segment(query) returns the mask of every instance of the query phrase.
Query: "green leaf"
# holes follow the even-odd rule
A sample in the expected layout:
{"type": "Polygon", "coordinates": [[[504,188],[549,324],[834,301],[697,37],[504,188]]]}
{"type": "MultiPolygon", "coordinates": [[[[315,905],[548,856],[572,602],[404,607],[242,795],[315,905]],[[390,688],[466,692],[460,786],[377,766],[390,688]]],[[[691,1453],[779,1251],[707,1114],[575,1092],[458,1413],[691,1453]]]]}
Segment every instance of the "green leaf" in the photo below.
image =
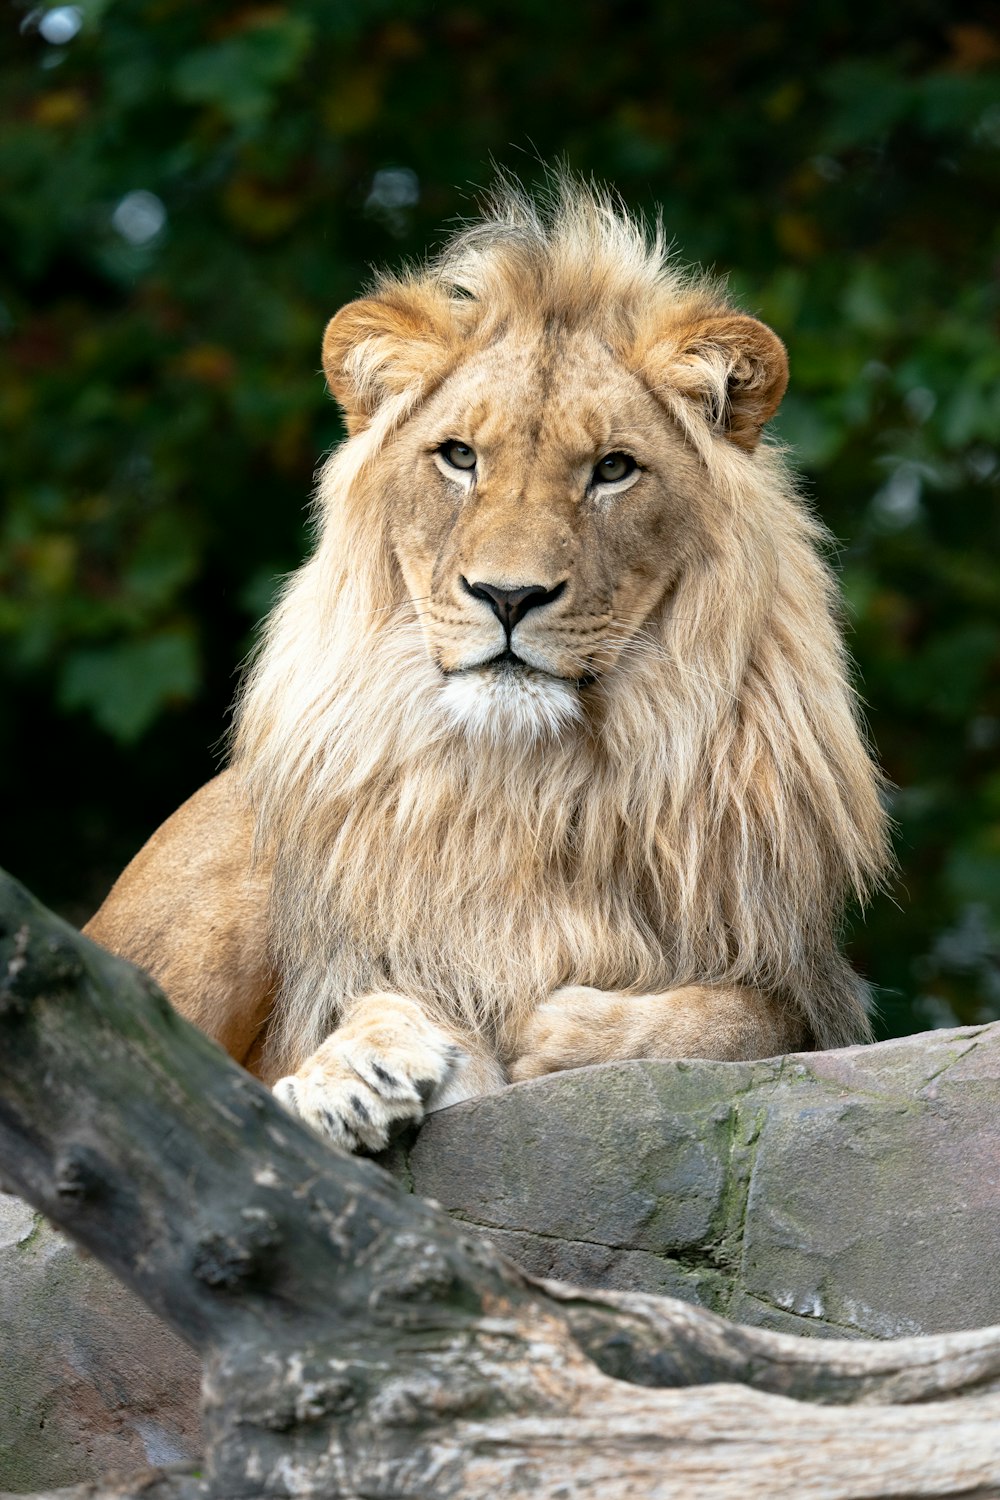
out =
{"type": "Polygon", "coordinates": [[[300,17],[287,15],[256,26],[213,46],[201,49],[184,58],[173,71],[173,83],[178,96],[188,102],[214,105],[235,124],[255,123],[268,115],[273,108],[278,87],[294,74],[309,45],[312,35],[311,23],[300,17]]]}
{"type": "Polygon", "coordinates": [[[103,648],[79,649],[70,653],[64,664],[59,685],[59,699],[64,710],[85,709],[101,727],[122,743],[133,743],[146,731],[167,705],[191,699],[197,690],[200,675],[197,650],[190,633],[175,629],[141,640],[128,641],[103,648]]]}

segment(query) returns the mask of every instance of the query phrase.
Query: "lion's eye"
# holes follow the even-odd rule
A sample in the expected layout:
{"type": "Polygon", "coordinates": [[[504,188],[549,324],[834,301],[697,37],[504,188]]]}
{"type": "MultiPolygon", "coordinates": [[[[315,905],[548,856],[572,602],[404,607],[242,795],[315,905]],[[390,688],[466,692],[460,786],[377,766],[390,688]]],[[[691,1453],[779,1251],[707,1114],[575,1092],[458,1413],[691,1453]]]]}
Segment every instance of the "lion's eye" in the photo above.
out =
{"type": "Polygon", "coordinates": [[[598,462],[593,471],[592,482],[599,484],[616,483],[626,478],[636,470],[637,466],[636,461],[629,454],[619,451],[615,451],[608,454],[598,462]]]}
{"type": "Polygon", "coordinates": [[[441,445],[438,451],[447,464],[456,469],[464,471],[475,470],[477,459],[475,451],[466,444],[456,441],[450,441],[441,445]]]}

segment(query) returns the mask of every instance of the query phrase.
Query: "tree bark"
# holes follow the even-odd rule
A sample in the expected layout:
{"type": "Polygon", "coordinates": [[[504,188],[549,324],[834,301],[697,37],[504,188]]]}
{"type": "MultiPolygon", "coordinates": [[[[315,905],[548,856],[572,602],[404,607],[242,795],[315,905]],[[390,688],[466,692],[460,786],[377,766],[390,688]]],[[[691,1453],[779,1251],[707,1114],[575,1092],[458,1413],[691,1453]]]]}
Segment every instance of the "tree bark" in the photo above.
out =
{"type": "Polygon", "coordinates": [[[336,1152],[282,1110],[266,1090],[175,1014],[147,976],[100,950],[45,910],[9,877],[0,876],[0,1166],[6,1185],[32,1203],[118,1275],[203,1355],[206,1459],[202,1477],[167,1473],[121,1489],[78,1491],[97,1500],[134,1493],[161,1500],[293,1495],[394,1500],[496,1495],[723,1500],[1000,1495],[1000,1328],[877,1344],[804,1340],[741,1327],[670,1298],[588,1291],[532,1280],[432,1205],[406,1194],[375,1164],[336,1152]]]}

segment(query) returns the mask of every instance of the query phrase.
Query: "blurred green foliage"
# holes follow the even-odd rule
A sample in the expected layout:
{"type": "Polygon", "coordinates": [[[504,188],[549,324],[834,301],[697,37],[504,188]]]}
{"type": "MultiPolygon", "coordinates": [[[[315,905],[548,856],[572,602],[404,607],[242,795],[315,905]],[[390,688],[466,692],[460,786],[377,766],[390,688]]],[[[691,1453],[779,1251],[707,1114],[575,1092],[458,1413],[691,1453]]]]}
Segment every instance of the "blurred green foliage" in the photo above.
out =
{"type": "Polygon", "coordinates": [[[743,304],[772,323],[790,347],[793,384],[777,425],[797,450],[815,503],[838,539],[861,690],[894,792],[901,880],[852,934],[854,958],[878,985],[884,1031],[1000,1015],[1000,308],[1000,11],[924,0],[879,7],[840,0],[709,0],[703,5],[536,1],[296,0],[295,5],[83,0],[76,6],[8,9],[0,75],[0,331],[5,347],[0,383],[3,860],[78,918],[160,818],[212,771],[236,668],[279,575],[302,557],[312,469],[341,431],[317,370],[323,320],[364,286],[370,265],[422,253],[490,178],[493,158],[532,182],[555,156],[615,184],[634,207],[662,211],[681,257],[726,269],[743,304]]]}

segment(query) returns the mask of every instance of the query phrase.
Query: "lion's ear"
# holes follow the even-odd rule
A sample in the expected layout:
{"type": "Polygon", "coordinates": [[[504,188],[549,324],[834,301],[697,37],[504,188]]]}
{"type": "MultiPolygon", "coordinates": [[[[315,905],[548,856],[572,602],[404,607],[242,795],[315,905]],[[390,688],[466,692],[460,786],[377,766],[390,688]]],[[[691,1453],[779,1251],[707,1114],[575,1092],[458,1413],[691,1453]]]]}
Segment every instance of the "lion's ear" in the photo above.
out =
{"type": "Polygon", "coordinates": [[[788,382],[788,359],[783,343],[770,328],[750,316],[732,313],[704,317],[671,331],[648,350],[643,361],[644,372],[655,393],[665,395],[675,392],[699,404],[709,426],[749,452],[756,447],[763,427],[778,408],[788,382]]]}
{"type": "Polygon", "coordinates": [[[322,350],[323,369],[331,392],[343,409],[350,434],[362,430],[385,399],[408,392],[418,398],[440,379],[449,362],[455,331],[447,299],[402,286],[393,288],[384,295],[358,300],[343,307],[330,321],[325,331],[322,350]]]}

